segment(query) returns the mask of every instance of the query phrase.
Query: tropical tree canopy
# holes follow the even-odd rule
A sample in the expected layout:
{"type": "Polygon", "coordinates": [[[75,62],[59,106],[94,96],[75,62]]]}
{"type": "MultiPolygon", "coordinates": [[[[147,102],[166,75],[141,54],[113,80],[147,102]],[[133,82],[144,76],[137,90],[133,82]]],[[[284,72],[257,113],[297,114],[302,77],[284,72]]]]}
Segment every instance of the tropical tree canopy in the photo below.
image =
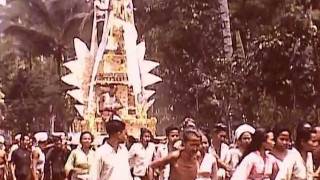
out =
{"type": "MultiPolygon", "coordinates": [[[[320,75],[319,43],[320,35],[317,29],[320,25],[320,2],[316,0],[300,1],[256,0],[218,1],[200,0],[196,1],[186,0],[167,1],[163,0],[141,0],[133,2],[135,6],[135,21],[140,36],[147,42],[147,59],[153,59],[160,62],[160,68],[154,72],[162,77],[163,82],[154,86],[157,91],[155,104],[149,114],[157,117],[159,133],[169,124],[177,124],[187,116],[195,118],[200,124],[210,126],[214,123],[222,121],[234,126],[244,121],[262,125],[272,125],[279,121],[288,122],[293,125],[301,119],[319,123],[320,75]],[[225,51],[225,23],[221,15],[221,7],[220,3],[228,3],[229,10],[233,53],[232,57],[227,57],[225,51]]],[[[60,129],[66,130],[67,126],[76,114],[72,107],[73,101],[65,96],[65,91],[72,88],[60,82],[60,77],[67,72],[60,64],[74,58],[73,37],[79,37],[90,44],[92,20],[92,1],[67,0],[9,0],[6,6],[0,7],[0,82],[2,91],[6,94],[5,101],[7,108],[4,123],[10,128],[20,130],[24,128],[15,125],[22,122],[29,124],[29,128],[34,130],[48,126],[50,117],[54,114],[61,123],[60,129]]]]}

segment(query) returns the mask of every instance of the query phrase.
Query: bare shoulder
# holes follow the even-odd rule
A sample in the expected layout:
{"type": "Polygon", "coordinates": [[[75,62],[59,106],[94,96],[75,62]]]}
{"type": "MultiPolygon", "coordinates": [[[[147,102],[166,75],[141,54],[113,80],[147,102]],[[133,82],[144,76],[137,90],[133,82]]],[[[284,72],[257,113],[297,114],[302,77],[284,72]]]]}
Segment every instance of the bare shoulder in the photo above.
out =
{"type": "Polygon", "coordinates": [[[179,158],[181,151],[179,150],[175,150],[177,151],[173,151],[168,154],[168,157],[173,160],[175,160],[179,158]]]}
{"type": "Polygon", "coordinates": [[[38,157],[40,154],[39,149],[36,149],[32,150],[32,157],[38,157]]]}
{"type": "Polygon", "coordinates": [[[0,150],[0,157],[4,157],[6,154],[6,152],[2,150],[0,150]]]}

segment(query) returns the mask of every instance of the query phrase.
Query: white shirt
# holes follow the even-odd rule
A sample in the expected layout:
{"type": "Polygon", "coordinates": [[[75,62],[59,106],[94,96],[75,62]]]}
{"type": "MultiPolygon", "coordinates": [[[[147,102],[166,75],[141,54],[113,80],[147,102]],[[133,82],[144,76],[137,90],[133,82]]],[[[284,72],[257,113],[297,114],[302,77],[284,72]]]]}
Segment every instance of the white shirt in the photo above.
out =
{"type": "Polygon", "coordinates": [[[45,156],[45,155],[41,149],[39,148],[41,147],[35,147],[33,151],[37,152],[39,154],[39,158],[36,166],[37,170],[40,170],[38,171],[44,172],[45,156]]]}
{"type": "Polygon", "coordinates": [[[242,152],[237,148],[231,148],[233,149],[229,149],[227,154],[226,157],[225,162],[229,165],[230,165],[233,170],[235,170],[235,169],[237,166],[242,156],[242,152]]]}
{"type": "Polygon", "coordinates": [[[78,172],[73,174],[71,178],[72,179],[79,179],[77,178],[88,179],[89,177],[89,173],[91,168],[94,163],[95,157],[94,159],[95,153],[93,150],[89,150],[88,154],[85,153],[81,148],[82,147],[75,148],[77,149],[72,150],[65,165],[65,168],[66,172],[70,173],[70,171],[74,168],[78,168],[82,170],[78,172]]]}
{"type": "Polygon", "coordinates": [[[133,172],[134,175],[137,176],[145,176],[147,171],[148,166],[149,166],[153,159],[155,152],[155,146],[153,143],[149,143],[147,147],[145,149],[143,146],[140,142],[138,143],[134,143],[130,149],[129,154],[129,161],[132,162],[133,172]]]}
{"type": "Polygon", "coordinates": [[[94,166],[95,167],[91,168],[90,175],[92,179],[93,180],[132,180],[132,177],[130,171],[129,160],[129,156],[127,148],[123,144],[119,145],[117,150],[116,152],[112,146],[111,146],[106,142],[105,144],[98,148],[96,152],[96,156],[94,166]]]}
{"type": "Polygon", "coordinates": [[[12,157],[12,153],[19,148],[19,145],[17,144],[13,144],[10,149],[8,156],[8,162],[10,162],[12,157]]]}
{"type": "Polygon", "coordinates": [[[276,180],[293,180],[300,179],[309,180],[313,180],[313,163],[312,154],[310,151],[307,155],[307,159],[305,163],[300,153],[294,148],[293,149],[288,151],[288,153],[286,157],[280,165],[279,169],[279,173],[277,175],[276,180]]]}
{"type": "MultiPolygon", "coordinates": [[[[164,145],[159,145],[158,148],[156,152],[155,159],[158,159],[168,156],[169,153],[168,144],[162,144],[164,145]]],[[[168,163],[166,166],[165,164],[165,167],[162,171],[160,175],[160,180],[167,180],[169,179],[170,171],[170,166],[168,163]]]]}
{"type": "Polygon", "coordinates": [[[217,176],[213,177],[211,177],[212,173],[212,171],[217,171],[217,162],[213,155],[208,153],[207,152],[204,156],[199,168],[198,171],[197,179],[195,180],[215,180],[219,178],[217,176]]]}
{"type": "Polygon", "coordinates": [[[231,178],[231,180],[270,180],[270,177],[272,173],[273,168],[273,164],[277,162],[276,161],[272,155],[268,154],[266,154],[266,158],[265,159],[260,155],[259,151],[254,151],[256,152],[252,152],[245,157],[244,158],[236,169],[231,178]]]}
{"type": "MultiPolygon", "coordinates": [[[[219,155],[217,151],[212,145],[209,149],[209,153],[219,157],[219,159],[223,161],[224,162],[226,161],[228,150],[229,152],[229,146],[227,144],[223,143],[221,143],[220,148],[220,153],[219,155]]],[[[219,178],[224,179],[226,178],[226,173],[225,169],[221,168],[219,168],[217,173],[219,178]]]]}

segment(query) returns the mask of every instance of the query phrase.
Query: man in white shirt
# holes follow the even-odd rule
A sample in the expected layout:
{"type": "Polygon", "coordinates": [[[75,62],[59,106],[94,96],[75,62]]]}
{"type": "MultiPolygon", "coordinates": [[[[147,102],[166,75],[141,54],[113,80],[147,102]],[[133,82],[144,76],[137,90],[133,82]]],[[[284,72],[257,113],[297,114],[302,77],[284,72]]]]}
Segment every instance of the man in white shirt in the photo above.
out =
{"type": "Polygon", "coordinates": [[[142,128],[140,134],[140,142],[134,143],[130,149],[129,154],[129,161],[131,165],[133,168],[133,172],[134,180],[146,180],[148,179],[147,174],[148,176],[148,168],[152,161],[154,157],[155,150],[155,146],[154,144],[150,142],[152,134],[151,131],[145,128],[142,128]]]}
{"type": "MultiPolygon", "coordinates": [[[[165,144],[161,146],[159,146],[156,152],[155,159],[160,159],[167,156],[169,153],[175,150],[174,148],[174,144],[180,139],[180,130],[178,127],[170,126],[165,129],[168,142],[165,144]]],[[[168,180],[169,176],[170,169],[170,165],[169,164],[162,168],[160,168],[159,180],[168,180]]]]}
{"type": "Polygon", "coordinates": [[[212,133],[212,144],[210,148],[209,149],[209,153],[211,153],[216,157],[218,164],[219,169],[218,170],[218,177],[221,179],[225,179],[227,174],[226,171],[231,171],[231,167],[229,167],[225,161],[227,157],[228,149],[229,151],[229,146],[226,144],[225,144],[227,136],[227,126],[221,123],[219,123],[215,125],[212,133]]]}
{"type": "Polygon", "coordinates": [[[17,149],[18,149],[21,136],[21,134],[16,134],[14,138],[14,140],[10,148],[8,155],[8,162],[12,161],[11,160],[12,153],[17,149]]]}
{"type": "Polygon", "coordinates": [[[127,138],[127,132],[125,123],[121,121],[117,120],[111,120],[106,123],[106,130],[109,135],[109,139],[96,151],[96,159],[90,173],[93,180],[133,180],[130,172],[129,161],[129,156],[128,151],[124,144],[127,138]]]}

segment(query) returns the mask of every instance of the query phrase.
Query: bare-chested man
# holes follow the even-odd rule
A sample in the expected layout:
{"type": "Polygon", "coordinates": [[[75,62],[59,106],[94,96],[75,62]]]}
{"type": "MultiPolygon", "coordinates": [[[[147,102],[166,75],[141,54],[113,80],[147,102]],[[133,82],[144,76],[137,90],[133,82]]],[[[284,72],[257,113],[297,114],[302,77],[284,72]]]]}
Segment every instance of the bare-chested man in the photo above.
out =
{"type": "Polygon", "coordinates": [[[183,141],[183,148],[180,150],[174,151],[170,153],[169,154],[169,155],[163,158],[153,161],[150,166],[152,169],[157,168],[163,167],[168,164],[170,164],[170,171],[169,180],[192,180],[196,179],[197,175],[197,171],[199,166],[199,161],[198,163],[197,157],[201,143],[201,134],[196,129],[192,128],[184,129],[182,143],[183,141]]]}

